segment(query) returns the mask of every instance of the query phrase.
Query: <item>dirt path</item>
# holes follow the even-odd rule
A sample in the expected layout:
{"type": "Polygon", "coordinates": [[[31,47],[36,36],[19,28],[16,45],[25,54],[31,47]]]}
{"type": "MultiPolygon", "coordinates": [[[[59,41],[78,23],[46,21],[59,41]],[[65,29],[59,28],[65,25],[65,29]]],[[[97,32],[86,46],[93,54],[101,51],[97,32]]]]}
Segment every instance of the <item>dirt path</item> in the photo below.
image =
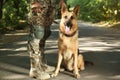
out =
{"type": "MultiPolygon", "coordinates": [[[[95,25],[88,23],[79,22],[79,43],[80,41],[79,48],[82,54],[83,53],[85,60],[88,60],[94,62],[94,65],[92,66],[86,66],[86,69],[83,71],[81,71],[81,78],[80,80],[120,80],[120,37],[120,32],[117,31],[112,29],[97,27],[95,27],[95,25]]],[[[29,57],[27,53],[27,47],[26,49],[27,39],[27,33],[23,31],[18,31],[20,32],[15,32],[7,34],[6,34],[0,38],[0,80],[35,80],[30,78],[29,77],[28,75],[29,71],[29,57]]],[[[57,46],[58,30],[58,25],[54,25],[50,28],[52,28],[52,34],[49,38],[46,43],[46,49],[45,54],[46,52],[46,57],[48,60],[48,64],[55,66],[56,65],[58,48],[57,46]]],[[[76,80],[71,72],[68,72],[64,71],[66,72],[61,72],[56,78],[52,78],[49,80],[76,80]]]]}

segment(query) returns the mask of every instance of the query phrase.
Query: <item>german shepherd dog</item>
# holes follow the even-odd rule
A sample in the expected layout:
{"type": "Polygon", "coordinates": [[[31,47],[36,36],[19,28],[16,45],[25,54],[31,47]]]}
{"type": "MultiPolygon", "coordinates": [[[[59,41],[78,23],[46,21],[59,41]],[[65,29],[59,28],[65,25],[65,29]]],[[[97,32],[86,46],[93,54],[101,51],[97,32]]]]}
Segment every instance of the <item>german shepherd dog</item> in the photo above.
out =
{"type": "Polygon", "coordinates": [[[74,11],[68,11],[68,9],[65,3],[64,2],[62,3],[61,12],[62,16],[59,29],[60,29],[59,35],[58,46],[59,50],[58,55],[58,61],[57,66],[54,73],[53,72],[52,77],[54,77],[58,75],[60,69],[61,63],[63,63],[66,69],[70,71],[73,71],[76,78],[80,78],[79,70],[84,70],[84,62],[82,54],[79,54],[78,47],[78,23],[77,21],[79,20],[77,20],[79,12],[79,5],[76,6],[73,10],[74,11]]]}

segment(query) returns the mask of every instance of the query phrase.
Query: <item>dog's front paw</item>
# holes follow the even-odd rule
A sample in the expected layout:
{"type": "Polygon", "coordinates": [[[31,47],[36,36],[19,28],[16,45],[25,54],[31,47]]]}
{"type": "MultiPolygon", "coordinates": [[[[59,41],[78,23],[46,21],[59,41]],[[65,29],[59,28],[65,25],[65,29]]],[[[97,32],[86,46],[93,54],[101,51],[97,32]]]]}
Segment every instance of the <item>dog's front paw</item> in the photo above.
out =
{"type": "Polygon", "coordinates": [[[85,70],[85,67],[83,66],[81,66],[80,70],[85,70]]]}
{"type": "Polygon", "coordinates": [[[55,77],[59,74],[56,73],[54,73],[50,75],[52,76],[50,77],[55,77]]]}
{"type": "Polygon", "coordinates": [[[80,78],[80,74],[78,73],[76,74],[75,75],[75,76],[77,79],[80,78]]]}

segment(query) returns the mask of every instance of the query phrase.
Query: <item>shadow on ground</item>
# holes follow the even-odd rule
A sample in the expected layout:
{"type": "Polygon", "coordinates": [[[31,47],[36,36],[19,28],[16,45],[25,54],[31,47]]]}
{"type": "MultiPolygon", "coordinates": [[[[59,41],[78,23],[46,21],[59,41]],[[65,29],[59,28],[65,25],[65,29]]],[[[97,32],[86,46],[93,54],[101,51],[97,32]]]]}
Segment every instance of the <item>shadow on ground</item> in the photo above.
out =
{"type": "MultiPolygon", "coordinates": [[[[119,69],[120,63],[120,37],[119,33],[113,30],[109,29],[94,27],[90,25],[82,23],[80,23],[79,26],[79,42],[80,42],[79,46],[80,52],[84,55],[84,59],[90,61],[94,62],[94,65],[92,66],[87,65],[85,70],[80,72],[81,74],[81,79],[79,80],[119,80],[120,78],[120,67],[119,69]]],[[[27,32],[23,33],[19,32],[21,33],[16,32],[18,33],[13,33],[4,35],[0,40],[0,80],[35,80],[30,78],[29,77],[28,75],[30,66],[29,58],[29,54],[27,54],[27,48],[26,48],[28,36],[27,38],[27,32]]],[[[47,63],[53,66],[55,66],[57,62],[57,55],[58,51],[57,42],[59,32],[58,27],[58,25],[53,25],[52,29],[52,33],[48,40],[46,41],[45,52],[45,56],[47,60],[47,63]]],[[[52,80],[76,80],[71,72],[65,71],[64,72],[60,72],[60,73],[57,77],[49,79],[52,80]]]]}

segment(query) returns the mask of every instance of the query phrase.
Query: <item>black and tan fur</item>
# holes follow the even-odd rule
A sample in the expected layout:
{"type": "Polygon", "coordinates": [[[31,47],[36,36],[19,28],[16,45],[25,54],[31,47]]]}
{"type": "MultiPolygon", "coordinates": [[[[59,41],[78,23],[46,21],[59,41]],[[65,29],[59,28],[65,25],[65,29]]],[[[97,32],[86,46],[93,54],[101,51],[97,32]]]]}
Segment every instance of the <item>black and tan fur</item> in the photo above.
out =
{"type": "Polygon", "coordinates": [[[78,40],[78,20],[77,20],[79,12],[79,5],[78,5],[73,9],[74,10],[70,12],[69,10],[68,12],[68,8],[67,8],[65,3],[62,3],[61,14],[62,14],[61,18],[62,16],[61,20],[59,29],[60,29],[59,35],[58,46],[59,50],[58,55],[58,61],[57,66],[55,71],[52,75],[53,77],[58,75],[60,69],[61,63],[64,63],[65,68],[70,71],[73,71],[76,78],[79,78],[80,77],[79,70],[83,70],[84,68],[84,62],[82,54],[78,54],[78,43],[79,45],[78,40]]]}

